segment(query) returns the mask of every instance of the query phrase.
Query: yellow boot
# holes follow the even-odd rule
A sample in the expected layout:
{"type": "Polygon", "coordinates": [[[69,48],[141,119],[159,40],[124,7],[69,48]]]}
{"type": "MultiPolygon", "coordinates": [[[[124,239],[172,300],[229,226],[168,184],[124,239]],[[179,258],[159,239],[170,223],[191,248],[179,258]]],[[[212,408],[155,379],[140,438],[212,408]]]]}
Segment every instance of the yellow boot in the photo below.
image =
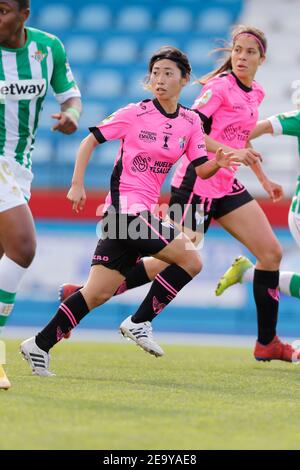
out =
{"type": "Polygon", "coordinates": [[[0,364],[0,389],[8,390],[11,386],[11,384],[4,370],[3,365],[0,364]]]}
{"type": "Polygon", "coordinates": [[[249,259],[244,256],[240,256],[236,258],[230,267],[223,275],[220,279],[217,286],[215,290],[215,296],[219,296],[229,287],[239,282],[242,282],[242,278],[245,271],[254,266],[249,259]]]}

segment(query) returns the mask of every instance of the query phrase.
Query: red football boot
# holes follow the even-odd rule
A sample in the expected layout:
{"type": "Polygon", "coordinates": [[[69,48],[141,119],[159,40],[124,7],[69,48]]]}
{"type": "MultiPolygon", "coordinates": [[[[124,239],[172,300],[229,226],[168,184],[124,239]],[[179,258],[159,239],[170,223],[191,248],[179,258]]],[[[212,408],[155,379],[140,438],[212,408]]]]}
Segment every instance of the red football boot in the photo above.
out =
{"type": "Polygon", "coordinates": [[[59,291],[58,296],[60,302],[62,302],[71,295],[79,290],[84,286],[80,285],[64,284],[63,284],[59,287],[59,291]]]}
{"type": "Polygon", "coordinates": [[[256,341],[254,352],[254,356],[256,360],[260,361],[264,361],[279,360],[290,362],[300,362],[300,351],[293,348],[290,344],[281,342],[279,338],[276,335],[271,342],[267,345],[263,345],[256,341]]]}

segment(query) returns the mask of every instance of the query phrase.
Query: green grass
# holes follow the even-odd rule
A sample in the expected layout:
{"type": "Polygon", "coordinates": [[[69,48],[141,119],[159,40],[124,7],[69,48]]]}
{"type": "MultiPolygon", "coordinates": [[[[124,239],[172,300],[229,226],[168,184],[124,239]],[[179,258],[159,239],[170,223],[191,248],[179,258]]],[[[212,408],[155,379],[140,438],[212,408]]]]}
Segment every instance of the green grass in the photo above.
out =
{"type": "Polygon", "coordinates": [[[43,378],[32,376],[28,366],[18,354],[18,342],[8,341],[8,362],[6,370],[13,386],[8,392],[1,391],[0,436],[0,449],[180,449],[300,449],[299,413],[300,409],[300,369],[295,365],[277,362],[267,363],[258,363],[254,361],[250,350],[213,347],[165,346],[166,357],[157,359],[145,353],[132,344],[60,343],[53,352],[52,369],[58,374],[54,378],[43,378]]]}

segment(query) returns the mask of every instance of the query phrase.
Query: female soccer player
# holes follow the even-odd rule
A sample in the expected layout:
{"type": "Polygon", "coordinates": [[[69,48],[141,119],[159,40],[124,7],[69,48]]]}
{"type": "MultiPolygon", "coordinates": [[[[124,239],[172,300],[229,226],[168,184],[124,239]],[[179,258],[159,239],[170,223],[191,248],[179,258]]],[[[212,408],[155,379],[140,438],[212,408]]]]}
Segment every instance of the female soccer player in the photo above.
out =
{"type": "MultiPolygon", "coordinates": [[[[299,357],[290,345],[282,343],[276,335],[279,296],[278,295],[279,269],[282,253],[281,247],[263,211],[241,183],[236,179],[233,172],[224,167],[216,174],[205,181],[199,178],[187,158],[184,157],[173,178],[170,205],[178,204],[184,208],[183,217],[179,218],[170,210],[170,217],[182,226],[192,230],[191,237],[194,241],[197,237],[196,229],[203,216],[197,213],[197,206],[201,205],[204,210],[204,233],[208,229],[211,219],[216,219],[220,225],[248,248],[257,259],[253,282],[254,296],[257,308],[258,337],[253,354],[257,360],[269,361],[275,359],[291,362],[299,357]]],[[[233,151],[245,165],[252,165],[252,169],[263,182],[266,189],[274,201],[282,196],[282,188],[266,179],[257,161],[257,155],[251,148],[247,148],[249,137],[257,122],[258,108],[264,96],[264,91],[254,79],[257,69],[265,60],[267,41],[262,31],[252,27],[241,25],[233,29],[230,55],[220,67],[201,80],[204,86],[200,95],[193,107],[199,114],[203,122],[209,159],[213,158],[215,152],[220,146],[225,151],[233,151]]],[[[126,280],[116,293],[144,284],[153,279],[166,265],[159,260],[150,258],[140,262],[127,275],[126,280]]],[[[122,333],[132,338],[132,323],[152,321],[152,314],[138,313],[122,323],[120,327],[122,333]]],[[[69,285],[69,292],[76,287],[69,285]]]]}
{"type": "MultiPolygon", "coordinates": [[[[204,139],[199,117],[195,112],[177,104],[182,87],[189,81],[191,68],[187,57],[178,49],[167,46],[157,51],[151,58],[149,64],[149,85],[155,97],[120,109],[91,130],[91,134],[83,140],[78,151],[72,183],[68,196],[75,211],[84,206],[86,199],[84,187],[84,176],[91,154],[97,145],[113,139],[121,139],[120,149],[111,178],[110,192],[106,199],[104,223],[104,235],[97,245],[88,281],[82,289],[72,295],[62,303],[53,319],[37,336],[24,341],[21,345],[21,351],[36,375],[51,375],[49,369],[49,350],[84,317],[94,308],[109,300],[126,277],[127,272],[135,265],[140,256],[152,255],[169,265],[156,277],[148,294],[133,317],[148,316],[154,318],[201,269],[201,261],[190,240],[173,226],[165,223],[151,213],[157,202],[163,181],[174,163],[185,153],[188,160],[195,168],[197,175],[204,178],[210,177],[219,171],[221,167],[230,168],[240,162],[231,153],[225,154],[220,148],[214,157],[207,161],[204,139]]],[[[139,324],[132,322],[130,330],[135,341],[146,351],[156,356],[163,356],[163,350],[153,341],[151,323],[142,320],[139,324]]]]}
{"type": "MultiPolygon", "coordinates": [[[[35,255],[36,239],[35,230],[31,212],[27,204],[30,197],[30,188],[33,175],[31,171],[31,157],[42,106],[48,89],[51,85],[62,110],[52,117],[58,121],[53,129],[69,135],[77,130],[81,107],[80,94],[71,72],[62,43],[55,37],[45,32],[24,26],[29,16],[29,0],[5,0],[0,2],[0,79],[1,83],[0,96],[0,259],[0,330],[4,327],[12,310],[20,283],[35,255]]],[[[0,363],[0,388],[9,388],[10,384],[0,363]]]]}
{"type": "MultiPolygon", "coordinates": [[[[251,140],[264,134],[283,135],[290,135],[298,138],[299,154],[300,157],[300,110],[293,111],[284,113],[273,116],[259,122],[250,136],[251,140]]],[[[254,267],[250,260],[244,256],[240,256],[235,260],[231,266],[221,278],[216,289],[216,295],[221,295],[225,289],[238,282],[252,282],[254,273],[254,267]]],[[[290,207],[288,219],[289,226],[292,236],[300,249],[300,176],[299,176],[290,207]]],[[[280,291],[289,296],[300,298],[300,275],[296,273],[287,271],[280,271],[279,282],[279,287],[280,291]]]]}

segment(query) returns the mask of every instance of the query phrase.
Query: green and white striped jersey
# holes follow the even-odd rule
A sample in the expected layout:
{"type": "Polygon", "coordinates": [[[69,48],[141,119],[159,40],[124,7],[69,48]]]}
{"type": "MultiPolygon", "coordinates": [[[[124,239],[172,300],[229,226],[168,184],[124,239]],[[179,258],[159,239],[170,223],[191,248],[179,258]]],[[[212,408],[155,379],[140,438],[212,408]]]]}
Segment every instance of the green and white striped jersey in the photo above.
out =
{"type": "Polygon", "coordinates": [[[294,136],[298,137],[298,142],[299,158],[300,156],[300,110],[296,110],[287,112],[276,115],[267,119],[271,122],[273,129],[273,135],[282,135],[280,134],[294,136]]]}
{"type": "MultiPolygon", "coordinates": [[[[284,113],[268,118],[272,125],[273,131],[273,135],[287,135],[294,136],[298,138],[298,144],[299,158],[300,156],[300,111],[298,110],[288,112],[284,113]]],[[[298,176],[297,186],[295,191],[293,197],[291,205],[291,211],[300,216],[300,176],[298,176]]]]}
{"type": "Polygon", "coordinates": [[[0,46],[0,157],[11,158],[30,171],[31,167],[31,157],[34,145],[35,137],[44,100],[50,84],[53,90],[57,100],[60,104],[72,97],[80,97],[80,92],[77,86],[68,63],[64,46],[58,38],[48,33],[32,28],[26,28],[27,38],[25,45],[18,49],[10,49],[0,46]]]}

